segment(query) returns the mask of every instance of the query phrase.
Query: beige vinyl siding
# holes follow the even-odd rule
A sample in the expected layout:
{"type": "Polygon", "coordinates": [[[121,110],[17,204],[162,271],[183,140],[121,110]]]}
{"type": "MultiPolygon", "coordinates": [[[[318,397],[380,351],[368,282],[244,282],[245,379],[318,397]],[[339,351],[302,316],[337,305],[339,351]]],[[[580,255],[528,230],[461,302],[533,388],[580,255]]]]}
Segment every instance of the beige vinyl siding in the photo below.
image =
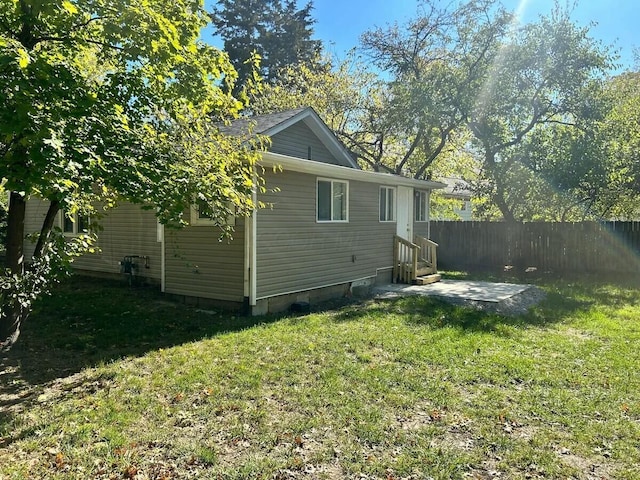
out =
{"type": "Polygon", "coordinates": [[[393,236],[396,229],[396,223],[379,223],[379,184],[349,181],[349,223],[316,223],[316,175],[288,172],[277,173],[267,172],[266,177],[268,187],[279,187],[278,192],[261,196],[261,200],[273,203],[273,209],[266,209],[258,211],[257,242],[257,299],[276,295],[327,286],[375,276],[378,269],[392,267],[393,236]]]}
{"type": "MultiPolygon", "coordinates": [[[[49,203],[37,198],[30,198],[27,202],[25,216],[25,235],[28,236],[41,231],[42,223],[48,210],[49,203]]],[[[28,262],[34,252],[35,245],[28,240],[25,240],[25,258],[28,262]]],[[[57,222],[56,225],[60,225],[57,222]]]]}
{"type": "MultiPolygon", "coordinates": [[[[105,212],[103,217],[98,220],[101,229],[98,233],[98,242],[99,252],[92,254],[87,254],[75,260],[73,264],[75,269],[108,273],[120,273],[120,261],[126,256],[132,255],[149,256],[149,269],[143,268],[144,261],[139,260],[141,267],[137,273],[141,276],[161,281],[161,243],[157,241],[157,222],[154,212],[149,210],[144,210],[138,205],[123,203],[116,208],[105,212]]],[[[27,206],[25,229],[26,233],[38,232],[48,209],[48,203],[37,199],[29,199],[27,206]]],[[[33,245],[29,244],[27,249],[28,257],[33,253],[33,245]]],[[[60,226],[60,213],[56,221],[56,226],[60,226]]],[[[94,217],[91,222],[97,222],[94,217]]]]}
{"type": "Polygon", "coordinates": [[[192,226],[177,230],[165,229],[166,248],[165,253],[165,289],[167,293],[235,302],[242,302],[244,298],[244,219],[237,218],[233,239],[219,241],[219,229],[212,226],[192,226]]]}
{"type": "MultiPolygon", "coordinates": [[[[49,204],[37,198],[30,198],[27,202],[27,208],[25,212],[24,223],[24,231],[25,235],[29,235],[33,233],[39,233],[44,218],[47,214],[47,209],[49,208],[49,204]]],[[[31,258],[35,246],[28,240],[24,243],[25,255],[26,258],[31,258]]]]}
{"type": "Polygon", "coordinates": [[[338,164],[337,160],[318,138],[304,122],[299,122],[276,134],[271,137],[272,144],[269,149],[270,152],[281,154],[304,159],[308,159],[309,146],[311,148],[311,160],[332,164],[338,164]]]}

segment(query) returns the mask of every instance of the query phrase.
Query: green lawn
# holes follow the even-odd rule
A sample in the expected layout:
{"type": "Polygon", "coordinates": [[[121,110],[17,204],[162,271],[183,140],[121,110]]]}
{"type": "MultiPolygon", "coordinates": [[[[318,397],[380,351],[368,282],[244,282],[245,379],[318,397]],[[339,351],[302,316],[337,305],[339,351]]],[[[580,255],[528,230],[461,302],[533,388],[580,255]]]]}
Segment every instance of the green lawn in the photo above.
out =
{"type": "Polygon", "coordinates": [[[77,279],[58,288],[53,296],[41,302],[26,326],[21,343],[3,362],[0,390],[0,479],[46,478],[147,479],[207,478],[322,479],[529,478],[640,479],[640,281],[541,281],[548,298],[524,317],[506,318],[423,298],[370,302],[304,316],[247,318],[202,311],[168,302],[148,289],[130,289],[120,284],[77,279]]]}

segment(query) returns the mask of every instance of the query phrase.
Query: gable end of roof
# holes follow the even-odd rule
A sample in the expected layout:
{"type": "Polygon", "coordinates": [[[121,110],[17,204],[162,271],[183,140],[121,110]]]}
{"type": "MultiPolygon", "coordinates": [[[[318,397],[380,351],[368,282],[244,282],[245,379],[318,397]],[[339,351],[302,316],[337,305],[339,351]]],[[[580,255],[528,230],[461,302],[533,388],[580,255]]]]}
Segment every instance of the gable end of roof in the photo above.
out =
{"type": "Polygon", "coordinates": [[[332,154],[337,158],[341,165],[356,169],[361,169],[356,161],[348,150],[319,116],[312,107],[304,107],[276,113],[256,116],[236,120],[229,125],[219,128],[224,134],[240,136],[250,131],[256,134],[268,136],[272,136],[299,122],[304,122],[332,154]]]}

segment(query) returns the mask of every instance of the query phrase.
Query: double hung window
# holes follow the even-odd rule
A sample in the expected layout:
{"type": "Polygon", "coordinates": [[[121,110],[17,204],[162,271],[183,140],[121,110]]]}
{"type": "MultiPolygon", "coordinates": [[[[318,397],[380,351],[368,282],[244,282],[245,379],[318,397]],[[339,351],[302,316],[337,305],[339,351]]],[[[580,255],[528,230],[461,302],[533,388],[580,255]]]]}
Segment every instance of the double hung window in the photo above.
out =
{"type": "Polygon", "coordinates": [[[381,187],[379,197],[379,220],[382,222],[392,222],[396,221],[396,204],[395,199],[396,189],[392,187],[381,187]]]}
{"type": "Polygon", "coordinates": [[[325,179],[317,179],[317,222],[348,222],[348,183],[344,181],[325,179]]]}
{"type": "Polygon", "coordinates": [[[89,228],[89,216],[77,213],[73,214],[69,214],[63,210],[61,213],[61,228],[64,234],[69,236],[74,235],[79,235],[88,232],[89,228]]]}
{"type": "Polygon", "coordinates": [[[429,220],[428,213],[428,193],[425,191],[415,191],[414,198],[414,220],[417,222],[425,222],[429,220]]]}

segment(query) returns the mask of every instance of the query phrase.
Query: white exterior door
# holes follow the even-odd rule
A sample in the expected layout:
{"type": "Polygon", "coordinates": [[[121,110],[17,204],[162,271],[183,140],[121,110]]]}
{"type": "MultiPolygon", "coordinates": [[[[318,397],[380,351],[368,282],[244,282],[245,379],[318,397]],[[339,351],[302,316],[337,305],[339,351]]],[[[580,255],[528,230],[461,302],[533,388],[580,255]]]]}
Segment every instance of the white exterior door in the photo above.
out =
{"type": "Polygon", "coordinates": [[[411,242],[413,242],[413,190],[411,187],[397,186],[397,235],[402,238],[411,242]]]}

